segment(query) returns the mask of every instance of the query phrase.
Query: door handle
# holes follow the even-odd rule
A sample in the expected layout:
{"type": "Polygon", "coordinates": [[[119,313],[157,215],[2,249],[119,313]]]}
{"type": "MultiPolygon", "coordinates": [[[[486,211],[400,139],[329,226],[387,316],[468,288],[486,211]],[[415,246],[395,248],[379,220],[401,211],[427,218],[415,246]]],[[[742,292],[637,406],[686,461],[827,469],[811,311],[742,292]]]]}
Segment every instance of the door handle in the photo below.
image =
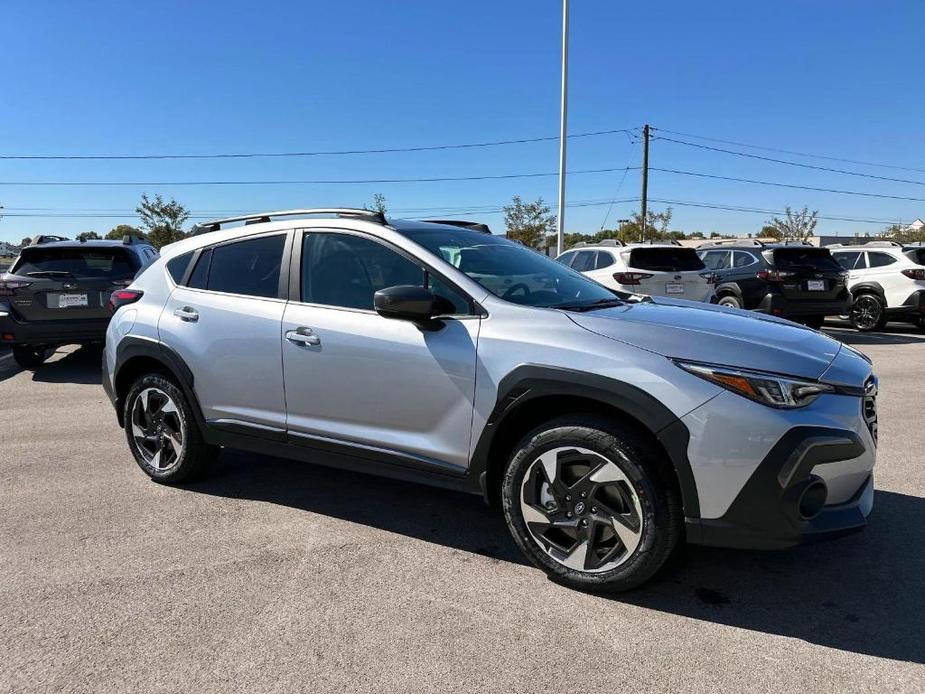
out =
{"type": "Polygon", "coordinates": [[[190,306],[185,306],[175,310],[173,314],[185,322],[197,322],[199,318],[198,312],[190,306]]]}
{"type": "Polygon", "coordinates": [[[321,344],[320,337],[314,334],[310,328],[305,327],[301,327],[294,330],[287,331],[285,335],[286,339],[291,342],[298,345],[304,345],[317,346],[321,344]]]}

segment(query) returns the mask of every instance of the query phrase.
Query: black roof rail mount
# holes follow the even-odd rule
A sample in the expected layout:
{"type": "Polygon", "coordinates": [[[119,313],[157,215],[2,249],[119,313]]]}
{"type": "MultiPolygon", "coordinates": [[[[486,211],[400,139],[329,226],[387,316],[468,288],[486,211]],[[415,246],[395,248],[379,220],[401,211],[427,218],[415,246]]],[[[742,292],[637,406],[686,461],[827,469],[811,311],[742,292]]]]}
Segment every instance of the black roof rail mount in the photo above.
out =
{"type": "Polygon", "coordinates": [[[387,225],[387,220],[382,212],[356,208],[308,208],[265,212],[214,220],[195,224],[191,230],[191,236],[220,230],[225,225],[237,222],[242,222],[246,224],[257,224],[269,222],[274,217],[288,217],[318,215],[326,215],[347,218],[357,218],[383,225],[387,225]]]}
{"type": "Polygon", "coordinates": [[[131,245],[139,243],[146,242],[146,240],[143,236],[130,234],[128,234],[123,236],[122,243],[125,245],[131,245]]]}
{"type": "Polygon", "coordinates": [[[57,235],[47,235],[39,235],[34,238],[31,245],[39,245],[47,243],[66,241],[71,240],[66,237],[57,235]]]}
{"type": "Polygon", "coordinates": [[[480,222],[461,220],[448,220],[429,219],[421,221],[430,223],[456,226],[484,233],[492,234],[492,233],[488,225],[480,222]]]}

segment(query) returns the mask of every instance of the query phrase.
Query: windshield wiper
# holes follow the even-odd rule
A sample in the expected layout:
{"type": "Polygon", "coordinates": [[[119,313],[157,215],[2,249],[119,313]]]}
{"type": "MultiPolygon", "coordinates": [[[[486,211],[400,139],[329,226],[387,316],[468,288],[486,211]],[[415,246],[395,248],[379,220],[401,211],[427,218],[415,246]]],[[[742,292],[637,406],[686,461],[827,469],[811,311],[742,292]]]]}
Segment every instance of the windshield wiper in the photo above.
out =
{"type": "Polygon", "coordinates": [[[552,305],[551,308],[555,308],[563,310],[572,310],[581,312],[621,305],[627,302],[618,298],[615,297],[611,298],[605,298],[590,302],[582,303],[567,303],[552,305]]]}

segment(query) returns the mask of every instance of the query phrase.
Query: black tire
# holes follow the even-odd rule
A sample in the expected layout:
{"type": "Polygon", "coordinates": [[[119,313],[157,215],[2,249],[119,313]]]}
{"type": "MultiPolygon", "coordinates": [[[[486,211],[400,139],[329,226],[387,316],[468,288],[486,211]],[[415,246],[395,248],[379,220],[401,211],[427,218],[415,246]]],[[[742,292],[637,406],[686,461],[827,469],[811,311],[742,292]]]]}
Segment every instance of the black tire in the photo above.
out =
{"type": "Polygon", "coordinates": [[[51,352],[48,348],[28,345],[15,345],[11,347],[14,361],[20,366],[25,369],[35,369],[45,362],[51,352]]]}
{"type": "MultiPolygon", "coordinates": [[[[202,474],[216,457],[218,448],[205,443],[189,402],[181,389],[170,379],[159,373],[151,373],[139,377],[134,383],[126,396],[123,414],[127,441],[138,466],[152,479],[162,483],[173,484],[193,479],[202,474]],[[137,400],[148,390],[149,402],[152,395],[163,393],[173,402],[175,412],[160,416],[161,425],[160,444],[165,455],[163,467],[159,467],[160,457],[154,463],[147,443],[141,444],[136,435],[135,424],[149,424],[152,431],[156,428],[157,413],[142,418],[135,406],[145,409],[137,400]],[[179,456],[173,444],[164,444],[164,438],[171,438],[164,431],[175,433],[179,431],[182,435],[179,456]]],[[[155,438],[159,435],[155,433],[148,439],[155,438]]],[[[151,447],[157,449],[157,442],[151,447]]]]}
{"type": "MultiPolygon", "coordinates": [[[[678,492],[670,476],[674,471],[664,469],[656,462],[662,459],[650,446],[623,425],[603,417],[592,415],[575,415],[555,419],[539,427],[523,438],[515,448],[502,481],[502,499],[505,518],[515,541],[532,563],[545,572],[552,580],[577,589],[596,592],[620,592],[636,587],[648,580],[666,563],[683,535],[683,513],[678,492]],[[544,547],[527,526],[521,500],[538,480],[542,487],[548,476],[537,470],[541,455],[573,446],[586,450],[606,460],[590,464],[589,473],[567,488],[574,491],[592,475],[591,471],[614,464],[625,477],[618,485],[632,484],[633,503],[639,511],[630,511],[627,517],[639,517],[638,543],[630,552],[622,542],[614,542],[612,551],[623,553],[614,567],[608,568],[612,562],[605,562],[607,549],[585,549],[583,565],[588,571],[571,568],[552,556],[552,550],[544,547]]],[[[555,511],[559,519],[570,508],[575,521],[575,533],[585,532],[598,537],[611,528],[598,520],[597,507],[603,503],[612,508],[611,500],[600,501],[604,484],[587,493],[585,506],[580,512],[575,498],[555,511]],[[576,527],[579,520],[583,523],[590,518],[591,530],[576,527]]],[[[557,476],[566,468],[571,452],[555,452],[557,476]]],[[[556,505],[563,497],[556,495],[556,501],[545,501],[556,505]]],[[[533,528],[548,527],[541,524],[530,523],[533,528]]],[[[558,529],[548,525],[549,532],[557,533],[558,529]]],[[[587,547],[593,547],[597,541],[591,540],[587,547]]],[[[624,500],[629,489],[623,489],[624,500]]]]}
{"type": "Polygon", "coordinates": [[[717,305],[731,308],[742,309],[742,303],[739,298],[731,294],[725,294],[718,297],[717,305]]]}
{"type": "Polygon", "coordinates": [[[886,323],[886,307],[883,301],[877,294],[867,292],[856,295],[850,310],[849,319],[853,327],[862,332],[868,332],[882,329],[886,323]]]}

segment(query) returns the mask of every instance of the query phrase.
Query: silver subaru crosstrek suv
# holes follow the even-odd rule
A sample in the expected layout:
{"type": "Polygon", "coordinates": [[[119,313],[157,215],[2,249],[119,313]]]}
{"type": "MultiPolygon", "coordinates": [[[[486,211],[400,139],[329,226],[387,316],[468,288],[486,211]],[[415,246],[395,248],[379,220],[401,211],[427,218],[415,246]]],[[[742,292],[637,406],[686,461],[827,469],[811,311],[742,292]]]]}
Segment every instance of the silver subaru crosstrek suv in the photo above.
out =
{"type": "Polygon", "coordinates": [[[202,472],[223,446],[352,469],[474,493],[500,506],[515,541],[534,564],[563,584],[587,590],[626,590],[649,579],[682,541],[739,548],[780,548],[861,529],[871,511],[877,432],[877,379],[864,355],[818,332],[777,318],[704,304],[621,294],[475,223],[386,220],[380,213],[337,209],[267,213],[199,225],[192,236],[171,245],[130,286],[113,292],[104,359],[104,384],[138,466],[157,482],[176,483],[202,472]]]}

